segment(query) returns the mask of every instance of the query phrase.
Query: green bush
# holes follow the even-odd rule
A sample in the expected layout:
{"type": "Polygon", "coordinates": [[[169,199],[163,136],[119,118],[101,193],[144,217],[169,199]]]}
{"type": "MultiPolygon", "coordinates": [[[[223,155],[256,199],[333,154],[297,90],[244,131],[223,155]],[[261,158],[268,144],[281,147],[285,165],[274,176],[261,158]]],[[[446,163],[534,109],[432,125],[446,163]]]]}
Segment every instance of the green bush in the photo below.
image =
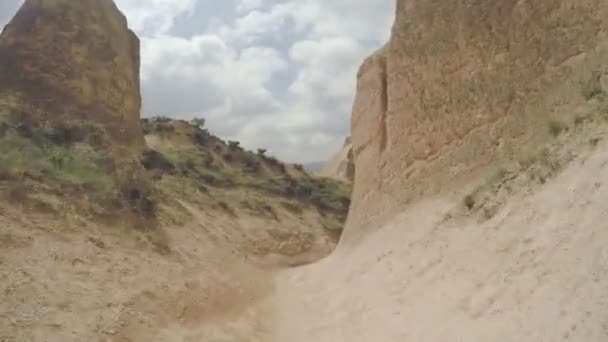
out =
{"type": "Polygon", "coordinates": [[[192,125],[200,129],[203,129],[205,125],[206,121],[206,119],[202,118],[195,118],[190,121],[190,122],[192,125]]]}
{"type": "Polygon", "coordinates": [[[139,178],[127,178],[120,186],[120,192],[123,198],[128,204],[133,212],[137,213],[142,217],[150,219],[155,218],[156,214],[156,202],[152,186],[146,181],[139,178]]]}
{"type": "Polygon", "coordinates": [[[104,141],[102,131],[92,124],[75,122],[62,122],[37,125],[24,120],[18,116],[8,115],[0,112],[0,121],[5,128],[0,135],[0,181],[8,181],[10,186],[20,184],[26,179],[41,182],[60,193],[65,193],[67,189],[77,191],[102,205],[122,208],[127,206],[145,217],[153,217],[155,211],[154,196],[150,186],[135,176],[121,181],[115,171],[114,161],[107,149],[99,145],[91,145],[96,141],[104,141]]]}
{"type": "Polygon", "coordinates": [[[174,173],[176,168],[175,165],[162,154],[156,151],[152,150],[148,150],[144,152],[144,153],[141,159],[142,164],[146,170],[157,170],[161,172],[170,174],[174,173]]]}
{"type": "Polygon", "coordinates": [[[468,194],[470,195],[465,196],[464,200],[464,204],[467,209],[471,210],[474,208],[475,204],[475,198],[473,194],[468,194]]]}
{"type": "Polygon", "coordinates": [[[192,134],[192,138],[195,143],[201,146],[207,146],[208,143],[212,141],[212,137],[208,130],[204,129],[205,130],[197,130],[192,134]]]}
{"type": "Polygon", "coordinates": [[[551,120],[547,122],[547,128],[549,132],[553,137],[557,137],[558,136],[568,129],[567,125],[562,122],[555,120],[551,120]]]}
{"type": "Polygon", "coordinates": [[[344,219],[339,217],[333,216],[329,215],[331,216],[322,216],[321,221],[321,223],[324,228],[330,232],[335,233],[341,233],[343,229],[344,225],[344,219]]]}
{"type": "MultiPolygon", "coordinates": [[[[255,152],[243,149],[238,141],[224,142],[207,131],[191,125],[185,128],[170,121],[161,123],[176,126],[176,134],[183,135],[184,133],[191,137],[189,144],[180,139],[181,147],[168,144],[160,147],[156,156],[148,155],[144,163],[147,169],[155,169],[149,165],[174,165],[176,172],[164,172],[158,179],[157,187],[164,194],[196,195],[201,186],[205,189],[204,193],[211,194],[208,188],[221,188],[242,190],[247,200],[234,198],[235,204],[225,199],[226,204],[252,205],[251,194],[255,197],[260,195],[277,200],[288,210],[294,213],[301,214],[305,208],[315,208],[332,222],[334,226],[344,223],[350,204],[350,185],[333,180],[315,178],[306,174],[302,165],[295,165],[295,169],[302,171],[297,177],[289,174],[285,164],[273,157],[266,155],[266,149],[259,149],[255,152]]],[[[149,119],[145,121],[144,126],[156,125],[160,122],[149,119]]],[[[259,206],[258,212],[271,212],[270,207],[259,206]]],[[[215,203],[217,207],[226,210],[226,206],[215,203]]]]}
{"type": "Polygon", "coordinates": [[[230,150],[232,151],[236,151],[240,149],[241,149],[240,144],[240,142],[236,141],[228,141],[228,145],[230,150]]]}
{"type": "Polygon", "coordinates": [[[47,144],[40,146],[33,144],[31,140],[14,133],[8,133],[0,138],[0,163],[2,170],[3,178],[7,178],[11,175],[27,174],[36,178],[41,178],[48,182],[59,186],[64,185],[71,185],[101,192],[111,191],[114,181],[112,175],[104,171],[107,167],[108,160],[106,156],[87,145],[77,145],[69,147],[47,144]]]}
{"type": "Polygon", "coordinates": [[[588,100],[592,99],[598,96],[603,94],[603,90],[601,84],[601,76],[599,73],[595,73],[587,82],[583,84],[582,90],[582,94],[585,99],[588,100]]]}

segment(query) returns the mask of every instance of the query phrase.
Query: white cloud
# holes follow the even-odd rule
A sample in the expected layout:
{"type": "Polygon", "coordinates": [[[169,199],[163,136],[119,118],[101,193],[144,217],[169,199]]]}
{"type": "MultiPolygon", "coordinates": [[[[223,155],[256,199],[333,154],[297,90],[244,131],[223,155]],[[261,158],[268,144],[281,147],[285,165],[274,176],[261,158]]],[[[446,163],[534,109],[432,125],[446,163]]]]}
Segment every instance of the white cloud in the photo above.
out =
{"type": "MultiPolygon", "coordinates": [[[[269,61],[266,66],[278,63],[280,68],[263,68],[255,63],[248,64],[252,69],[232,68],[225,76],[240,81],[223,86],[225,100],[222,107],[215,107],[208,113],[210,124],[250,147],[265,147],[287,160],[324,160],[339,148],[349,128],[350,112],[354,96],[357,69],[364,58],[386,40],[392,23],[393,0],[369,1],[364,0],[254,1],[241,0],[238,8],[240,14],[231,21],[214,26],[210,31],[214,33],[235,50],[246,49],[268,42],[278,42],[287,58],[286,62],[269,61]],[[278,93],[272,77],[286,70],[290,76],[289,84],[281,84],[285,91],[278,93]],[[268,75],[262,82],[242,83],[248,74],[259,82],[262,74],[268,75]],[[226,118],[239,118],[235,122],[226,118]],[[248,87],[257,86],[255,90],[248,87]]],[[[257,58],[259,64],[265,58],[257,58]]]]}
{"type": "Polygon", "coordinates": [[[293,21],[294,7],[292,3],[274,5],[268,9],[264,10],[257,8],[243,13],[233,21],[229,23],[224,23],[215,29],[222,37],[233,44],[246,45],[250,45],[263,38],[277,38],[286,33],[289,25],[293,21]]]}
{"type": "Polygon", "coordinates": [[[240,13],[248,12],[262,7],[264,2],[263,0],[241,0],[237,7],[237,12],[240,13]]]}
{"type": "MultiPolygon", "coordinates": [[[[206,116],[211,129],[225,138],[241,140],[245,146],[252,148],[263,147],[290,161],[326,160],[340,146],[349,129],[350,113],[355,90],[356,72],[364,57],[387,41],[394,14],[394,0],[224,0],[220,3],[213,0],[115,0],[128,18],[130,25],[142,38],[142,79],[144,114],[184,117],[206,116]],[[177,36],[178,32],[189,32],[188,36],[177,36]]],[[[21,0],[1,0],[0,8],[15,8],[21,0]]]]}
{"type": "Polygon", "coordinates": [[[175,19],[181,15],[192,13],[196,4],[196,0],[116,0],[116,3],[128,18],[130,26],[137,32],[145,34],[162,34],[167,32],[173,27],[175,19]]]}

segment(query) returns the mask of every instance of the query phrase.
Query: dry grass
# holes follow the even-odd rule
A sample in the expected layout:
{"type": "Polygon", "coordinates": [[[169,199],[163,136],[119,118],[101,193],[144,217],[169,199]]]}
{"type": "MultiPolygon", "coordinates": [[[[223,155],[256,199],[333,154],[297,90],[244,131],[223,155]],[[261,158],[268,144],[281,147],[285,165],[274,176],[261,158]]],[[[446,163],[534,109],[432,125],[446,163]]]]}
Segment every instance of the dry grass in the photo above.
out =
{"type": "Polygon", "coordinates": [[[343,225],[350,203],[350,185],[334,180],[316,178],[306,174],[300,166],[295,168],[301,172],[296,176],[287,174],[287,166],[267,154],[265,150],[252,151],[244,150],[237,141],[225,142],[198,126],[186,122],[162,119],[145,119],[143,123],[146,132],[162,137],[161,141],[172,142],[156,146],[156,151],[147,152],[142,164],[155,176],[157,189],[167,197],[178,195],[196,201],[212,202],[207,197],[235,190],[250,193],[249,198],[223,196],[224,205],[217,207],[224,211],[234,213],[234,208],[245,206],[262,215],[276,218],[271,202],[282,203],[290,203],[286,209],[295,214],[301,215],[303,208],[314,208],[321,214],[337,219],[337,224],[343,225]],[[264,199],[266,206],[260,205],[260,199],[264,199]]]}

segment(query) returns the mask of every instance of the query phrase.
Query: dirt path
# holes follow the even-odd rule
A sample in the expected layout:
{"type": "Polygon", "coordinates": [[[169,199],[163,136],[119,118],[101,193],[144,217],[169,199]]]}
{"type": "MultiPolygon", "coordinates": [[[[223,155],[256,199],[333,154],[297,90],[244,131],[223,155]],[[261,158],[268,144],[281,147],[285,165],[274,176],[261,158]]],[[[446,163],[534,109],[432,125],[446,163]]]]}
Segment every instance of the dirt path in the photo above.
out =
{"type": "Polygon", "coordinates": [[[432,199],[417,204],[374,233],[357,240],[347,233],[335,254],[314,264],[278,272],[259,267],[200,231],[206,228],[196,225],[172,229],[166,238],[173,240],[174,249],[166,256],[157,241],[144,233],[92,226],[84,222],[58,222],[5,209],[0,210],[0,342],[42,341],[53,342],[87,341],[120,342],[152,341],[157,342],[314,342],[495,341],[567,341],[608,342],[608,145],[602,145],[588,157],[577,157],[561,174],[543,186],[518,192],[489,220],[479,221],[477,217],[446,216],[463,197],[432,199]]]}
{"type": "Polygon", "coordinates": [[[589,159],[577,158],[561,175],[532,195],[523,193],[511,199],[493,219],[481,223],[469,218],[444,220],[445,214],[453,205],[452,201],[430,200],[411,208],[375,234],[366,237],[362,243],[356,244],[347,235],[337,253],[317,264],[285,272],[278,277],[276,303],[279,322],[275,341],[314,341],[319,342],[354,341],[447,341],[576,341],[597,342],[608,341],[608,196],[608,146],[602,146],[589,159]]]}
{"type": "Polygon", "coordinates": [[[230,342],[235,341],[270,341],[273,328],[273,313],[264,311],[266,298],[273,292],[272,277],[201,232],[198,226],[186,226],[170,232],[170,237],[153,237],[148,233],[109,227],[99,227],[83,222],[56,221],[50,217],[25,214],[14,208],[1,208],[0,217],[0,342],[42,341],[53,342],[202,341],[230,342]],[[171,238],[179,241],[167,255],[157,240],[171,238]]]}

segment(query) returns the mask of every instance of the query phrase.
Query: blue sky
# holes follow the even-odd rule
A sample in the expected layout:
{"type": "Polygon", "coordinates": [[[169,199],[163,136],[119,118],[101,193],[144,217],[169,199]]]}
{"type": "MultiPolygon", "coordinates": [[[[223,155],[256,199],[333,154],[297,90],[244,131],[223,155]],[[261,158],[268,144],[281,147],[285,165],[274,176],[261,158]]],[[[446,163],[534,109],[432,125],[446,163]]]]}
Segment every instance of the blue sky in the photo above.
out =
{"type": "MultiPolygon", "coordinates": [[[[162,115],[180,118],[205,117],[211,130],[225,139],[238,140],[251,149],[266,148],[281,159],[296,162],[324,161],[341,146],[350,129],[350,116],[356,83],[356,72],[363,59],[387,41],[394,16],[394,0],[115,0],[142,41],[142,70],[143,116],[162,115]]],[[[0,26],[8,21],[22,0],[0,0],[0,26]]]]}

